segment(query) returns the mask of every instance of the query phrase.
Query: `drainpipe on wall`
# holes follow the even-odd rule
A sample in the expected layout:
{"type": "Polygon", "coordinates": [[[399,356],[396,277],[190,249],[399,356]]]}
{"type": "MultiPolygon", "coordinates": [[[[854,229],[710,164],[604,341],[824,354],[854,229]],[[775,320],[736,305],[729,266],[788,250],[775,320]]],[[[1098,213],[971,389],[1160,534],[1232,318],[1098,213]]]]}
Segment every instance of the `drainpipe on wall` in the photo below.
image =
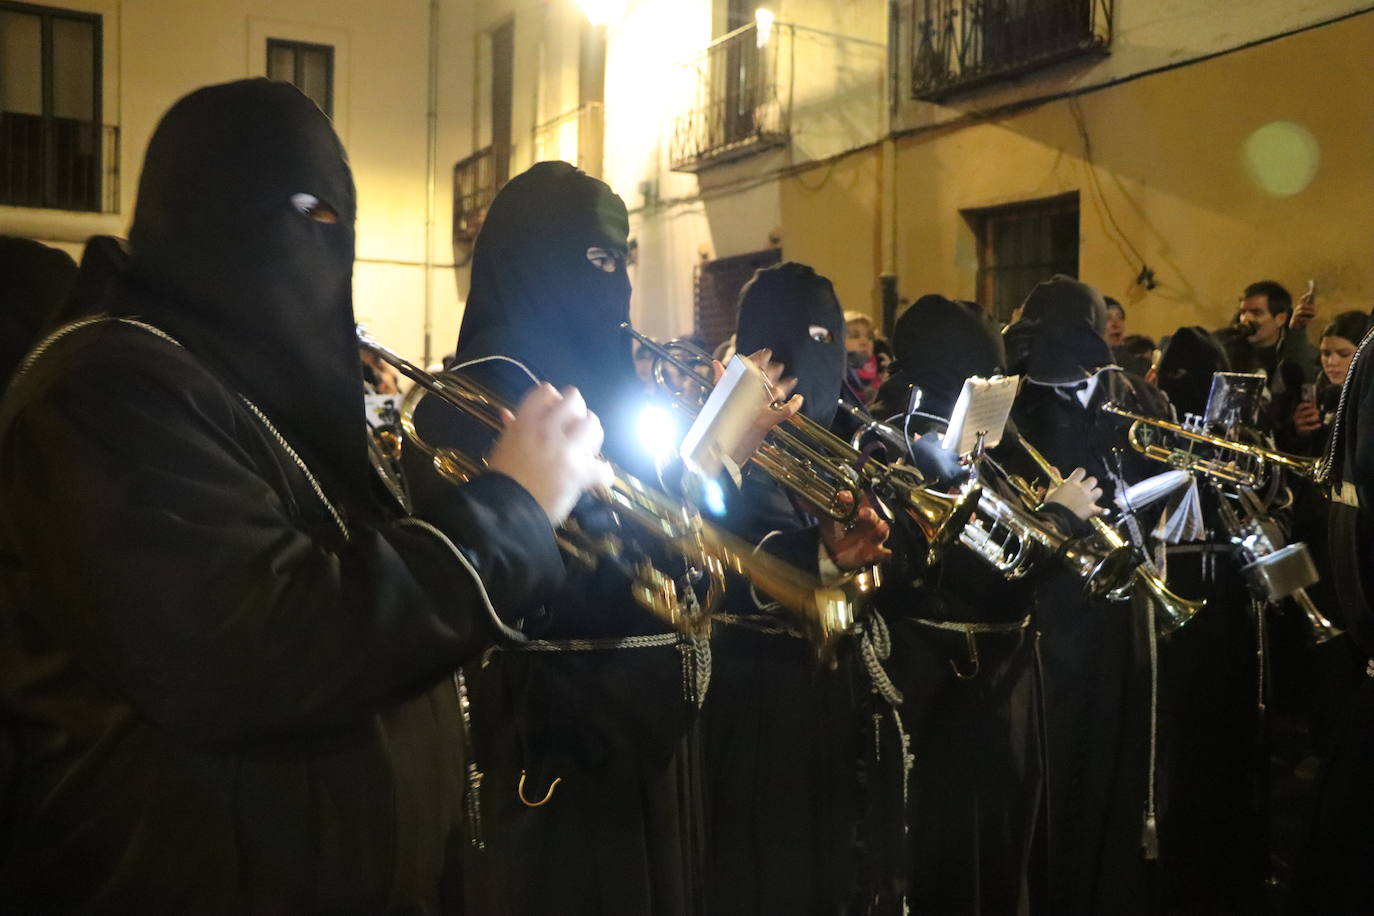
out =
{"type": "Polygon", "coordinates": [[[426,173],[426,193],[424,231],[423,281],[423,362],[427,367],[432,361],[433,308],[432,277],[434,262],[434,240],[436,196],[438,75],[438,47],[440,12],[440,0],[430,0],[429,29],[426,173]]]}
{"type": "Polygon", "coordinates": [[[879,282],[882,330],[885,336],[890,337],[895,323],[898,300],[896,264],[897,260],[896,224],[897,214],[897,173],[894,128],[899,82],[896,66],[902,57],[897,52],[899,7],[898,0],[889,0],[888,11],[887,78],[884,82],[886,88],[884,137],[881,149],[881,169],[879,181],[880,218],[880,269],[879,282]]]}

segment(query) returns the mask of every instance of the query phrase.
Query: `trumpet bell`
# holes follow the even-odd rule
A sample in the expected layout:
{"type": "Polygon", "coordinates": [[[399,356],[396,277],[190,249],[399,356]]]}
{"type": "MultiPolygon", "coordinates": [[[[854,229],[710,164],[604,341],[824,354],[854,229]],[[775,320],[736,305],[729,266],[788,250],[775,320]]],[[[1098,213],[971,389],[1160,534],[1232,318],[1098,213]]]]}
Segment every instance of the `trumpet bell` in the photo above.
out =
{"type": "Polygon", "coordinates": [[[1129,582],[1138,563],[1134,550],[1129,545],[1122,545],[1111,548],[1104,554],[1071,541],[1064,546],[1065,558],[1072,566],[1084,570],[1084,592],[1092,598],[1101,598],[1121,589],[1129,582]]]}
{"type": "Polygon", "coordinates": [[[1166,638],[1189,623],[1206,604],[1206,600],[1197,600],[1185,599],[1169,590],[1157,576],[1140,571],[1136,575],[1144,582],[1155,604],[1157,617],[1156,627],[1159,638],[1166,638]]]}

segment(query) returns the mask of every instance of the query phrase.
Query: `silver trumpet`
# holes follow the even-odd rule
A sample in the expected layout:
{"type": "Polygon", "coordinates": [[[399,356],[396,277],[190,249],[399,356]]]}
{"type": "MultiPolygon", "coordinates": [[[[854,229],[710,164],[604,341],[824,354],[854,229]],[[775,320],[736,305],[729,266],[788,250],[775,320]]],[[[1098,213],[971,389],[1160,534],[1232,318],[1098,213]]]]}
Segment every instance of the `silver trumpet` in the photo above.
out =
{"type": "Polygon", "coordinates": [[[1094,597],[1103,597],[1128,585],[1137,565],[1133,551],[1125,543],[1100,547],[1092,539],[1067,537],[1041,523],[1031,512],[1003,498],[986,486],[981,491],[974,517],[961,533],[960,542],[995,568],[1008,580],[1017,580],[1025,577],[1039,564],[1051,559],[1060,562],[1083,581],[1085,592],[1094,597]]]}
{"type": "Polygon", "coordinates": [[[1307,593],[1306,587],[1319,581],[1319,575],[1306,544],[1301,541],[1281,547],[1282,538],[1277,528],[1269,518],[1261,502],[1248,487],[1238,487],[1236,498],[1242,511],[1237,511],[1222,488],[1213,480],[1212,485],[1223,521],[1242,565],[1241,570],[1253,592],[1268,602],[1276,604],[1285,598],[1291,598],[1303,612],[1308,624],[1311,644],[1321,645],[1344,633],[1323,615],[1307,593]]]}
{"type": "MultiPolygon", "coordinates": [[[[1009,501],[988,487],[980,487],[975,512],[959,534],[959,542],[998,571],[1005,579],[1012,581],[1024,578],[1040,564],[1052,561],[1060,562],[1081,579],[1088,594],[1099,598],[1127,585],[1134,572],[1134,553],[1127,545],[1104,547],[1087,538],[1068,537],[1045,525],[1027,507],[1039,502],[1038,498],[1023,481],[1013,477],[1010,484],[1020,490],[1021,500],[1009,501]]],[[[912,439],[891,420],[881,421],[842,399],[839,405],[861,425],[850,441],[856,449],[865,438],[872,437],[902,455],[909,455],[912,439]]]]}

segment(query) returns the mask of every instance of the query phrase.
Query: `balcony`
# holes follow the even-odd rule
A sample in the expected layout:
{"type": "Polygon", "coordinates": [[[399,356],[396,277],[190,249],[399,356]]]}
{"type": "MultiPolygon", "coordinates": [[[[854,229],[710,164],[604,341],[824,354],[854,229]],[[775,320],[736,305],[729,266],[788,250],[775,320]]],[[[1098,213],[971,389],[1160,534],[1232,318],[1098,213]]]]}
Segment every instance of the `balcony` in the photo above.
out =
{"type": "Polygon", "coordinates": [[[116,213],[119,207],[119,132],[117,127],[73,119],[0,111],[0,205],[97,213],[116,213]]]}
{"type": "Polygon", "coordinates": [[[1111,40],[1112,0],[908,0],[900,11],[904,21],[898,25],[910,40],[911,94],[913,99],[932,100],[1086,54],[1105,54],[1111,40]]]}
{"type": "Polygon", "coordinates": [[[453,174],[453,224],[452,237],[455,256],[460,264],[466,264],[471,257],[471,247],[499,187],[496,177],[496,157],[492,146],[487,146],[455,164],[453,174]]]}
{"type": "Polygon", "coordinates": [[[586,173],[595,177],[602,177],[604,142],[604,105],[600,102],[588,102],[580,107],[566,112],[536,126],[533,131],[532,138],[535,161],[560,160],[572,163],[586,173]]]}
{"type": "Polygon", "coordinates": [[[686,113],[675,118],[670,148],[670,166],[674,171],[695,172],[767,149],[786,145],[790,138],[792,54],[794,42],[791,28],[779,23],[763,29],[755,22],[722,36],[685,64],[690,82],[691,101],[686,113]],[[779,90],[785,79],[788,83],[785,93],[779,90]]]}

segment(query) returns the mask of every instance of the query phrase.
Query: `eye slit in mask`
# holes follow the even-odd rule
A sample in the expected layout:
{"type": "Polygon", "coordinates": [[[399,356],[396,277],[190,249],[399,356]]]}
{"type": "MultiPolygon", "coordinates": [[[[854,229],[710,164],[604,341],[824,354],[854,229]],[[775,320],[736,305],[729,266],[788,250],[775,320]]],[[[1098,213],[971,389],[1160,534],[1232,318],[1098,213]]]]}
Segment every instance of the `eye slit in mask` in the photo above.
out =
{"type": "Polygon", "coordinates": [[[827,344],[833,340],[833,334],[826,328],[819,325],[811,325],[809,328],[809,335],[812,340],[820,343],[827,344]]]}
{"type": "Polygon", "coordinates": [[[592,246],[587,249],[586,257],[589,262],[603,272],[608,273],[614,273],[617,268],[617,259],[614,254],[600,247],[592,246]]]}
{"type": "Polygon", "coordinates": [[[324,224],[336,224],[339,219],[337,212],[328,204],[320,200],[313,195],[305,193],[296,193],[291,196],[291,203],[294,209],[302,215],[316,222],[324,224]]]}

